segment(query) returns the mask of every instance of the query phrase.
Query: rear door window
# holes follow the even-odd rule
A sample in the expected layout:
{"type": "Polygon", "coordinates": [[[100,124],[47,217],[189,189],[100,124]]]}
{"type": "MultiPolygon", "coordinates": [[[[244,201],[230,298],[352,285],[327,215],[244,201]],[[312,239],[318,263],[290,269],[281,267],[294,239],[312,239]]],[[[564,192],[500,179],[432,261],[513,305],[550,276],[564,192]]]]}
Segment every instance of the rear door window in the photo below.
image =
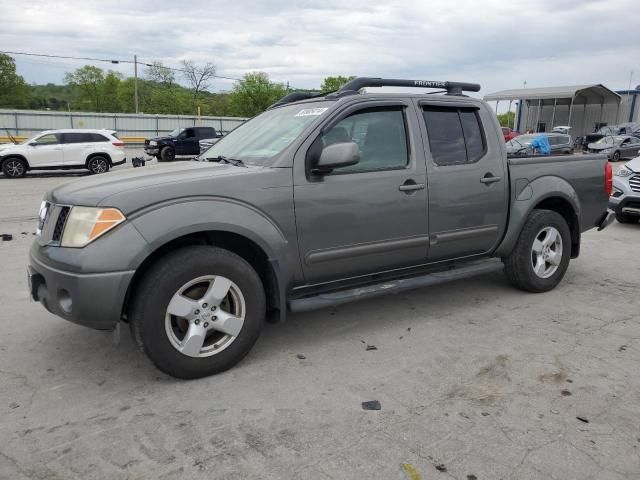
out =
{"type": "Polygon", "coordinates": [[[423,108],[423,114],[428,133],[430,149],[434,162],[441,166],[471,163],[478,161],[484,154],[486,150],[486,142],[480,121],[476,109],[470,108],[460,108],[428,106],[423,108]]]}
{"type": "Polygon", "coordinates": [[[62,138],[62,143],[67,144],[80,143],[84,143],[91,142],[91,134],[87,133],[77,133],[65,133],[62,135],[63,139],[62,138]]]}

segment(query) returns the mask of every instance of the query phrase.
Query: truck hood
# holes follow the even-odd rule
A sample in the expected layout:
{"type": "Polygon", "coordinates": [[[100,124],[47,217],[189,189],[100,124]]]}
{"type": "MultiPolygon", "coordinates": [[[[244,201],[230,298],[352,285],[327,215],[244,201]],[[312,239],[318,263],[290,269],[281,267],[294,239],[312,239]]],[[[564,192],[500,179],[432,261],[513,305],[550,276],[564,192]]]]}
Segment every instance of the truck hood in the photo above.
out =
{"type": "Polygon", "coordinates": [[[148,140],[151,140],[156,141],[160,141],[175,140],[175,137],[167,136],[156,136],[158,137],[153,137],[148,140]]]}
{"type": "Polygon", "coordinates": [[[222,191],[231,192],[239,199],[243,187],[249,184],[248,177],[264,177],[263,173],[274,169],[253,166],[241,167],[213,162],[195,162],[191,161],[134,168],[82,178],[56,188],[47,194],[47,199],[57,204],[91,206],[110,206],[119,208],[125,214],[154,203],[187,196],[202,195],[210,196],[222,191]]]}

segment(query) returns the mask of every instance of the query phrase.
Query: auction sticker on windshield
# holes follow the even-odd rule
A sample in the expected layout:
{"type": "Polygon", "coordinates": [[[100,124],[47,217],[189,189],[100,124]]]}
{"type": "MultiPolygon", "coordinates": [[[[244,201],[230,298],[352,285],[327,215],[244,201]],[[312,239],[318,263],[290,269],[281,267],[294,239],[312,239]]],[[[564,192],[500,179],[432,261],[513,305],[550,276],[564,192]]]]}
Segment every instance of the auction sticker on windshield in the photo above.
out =
{"type": "Polygon", "coordinates": [[[296,117],[311,116],[316,116],[320,115],[325,112],[329,108],[315,108],[311,109],[304,109],[299,112],[294,116],[296,117]]]}

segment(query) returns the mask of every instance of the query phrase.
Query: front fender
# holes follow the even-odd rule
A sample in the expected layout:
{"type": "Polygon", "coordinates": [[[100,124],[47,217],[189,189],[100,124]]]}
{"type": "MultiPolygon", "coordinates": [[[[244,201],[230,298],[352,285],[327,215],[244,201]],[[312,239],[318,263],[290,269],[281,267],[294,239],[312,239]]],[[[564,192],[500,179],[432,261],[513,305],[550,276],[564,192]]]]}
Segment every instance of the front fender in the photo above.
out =
{"type": "Polygon", "coordinates": [[[530,213],[539,204],[545,200],[555,198],[559,198],[569,203],[574,211],[578,224],[578,232],[582,231],[580,226],[581,212],[579,196],[571,184],[559,176],[542,176],[528,183],[525,179],[519,179],[512,183],[512,194],[508,226],[504,238],[494,253],[494,256],[503,257],[509,254],[515,246],[524,225],[530,213]]]}
{"type": "Polygon", "coordinates": [[[193,233],[208,231],[224,231],[244,236],[260,246],[270,260],[279,261],[285,256],[289,246],[288,240],[278,225],[263,212],[247,204],[229,199],[215,199],[194,198],[154,206],[136,213],[131,220],[133,224],[148,243],[151,251],[177,238],[193,233]]]}

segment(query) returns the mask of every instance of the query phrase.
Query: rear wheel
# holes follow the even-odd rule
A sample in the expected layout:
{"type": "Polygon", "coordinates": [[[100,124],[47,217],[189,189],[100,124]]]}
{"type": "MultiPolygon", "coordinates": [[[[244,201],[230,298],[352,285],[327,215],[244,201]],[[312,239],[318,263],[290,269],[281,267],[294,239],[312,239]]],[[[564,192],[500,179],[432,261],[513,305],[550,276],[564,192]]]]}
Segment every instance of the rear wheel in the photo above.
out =
{"type": "Polygon", "coordinates": [[[504,260],[506,276],[513,285],[520,289],[532,292],[543,292],[548,291],[556,287],[563,277],[567,270],[571,254],[571,238],[569,228],[564,218],[556,212],[547,210],[534,210],[529,216],[521,232],[515,247],[509,256],[504,260]]]}
{"type": "Polygon", "coordinates": [[[108,172],[109,168],[109,161],[106,157],[102,156],[93,156],[87,163],[87,167],[91,174],[97,174],[104,173],[108,172]]]}
{"type": "Polygon", "coordinates": [[[17,158],[7,158],[2,164],[2,168],[3,174],[7,177],[12,178],[16,178],[25,177],[27,169],[27,165],[25,161],[21,159],[17,158]]]}
{"type": "Polygon", "coordinates": [[[132,333],[138,344],[160,370],[175,377],[188,379],[203,377],[221,372],[235,365],[248,353],[258,338],[265,316],[265,294],[260,278],[252,267],[243,259],[230,251],[208,246],[195,246],[184,248],[164,257],[148,271],[137,290],[130,316],[132,333]]]}
{"type": "Polygon", "coordinates": [[[169,162],[173,161],[175,158],[175,152],[173,148],[169,147],[165,147],[161,150],[159,158],[158,156],[159,161],[169,162]]]}

